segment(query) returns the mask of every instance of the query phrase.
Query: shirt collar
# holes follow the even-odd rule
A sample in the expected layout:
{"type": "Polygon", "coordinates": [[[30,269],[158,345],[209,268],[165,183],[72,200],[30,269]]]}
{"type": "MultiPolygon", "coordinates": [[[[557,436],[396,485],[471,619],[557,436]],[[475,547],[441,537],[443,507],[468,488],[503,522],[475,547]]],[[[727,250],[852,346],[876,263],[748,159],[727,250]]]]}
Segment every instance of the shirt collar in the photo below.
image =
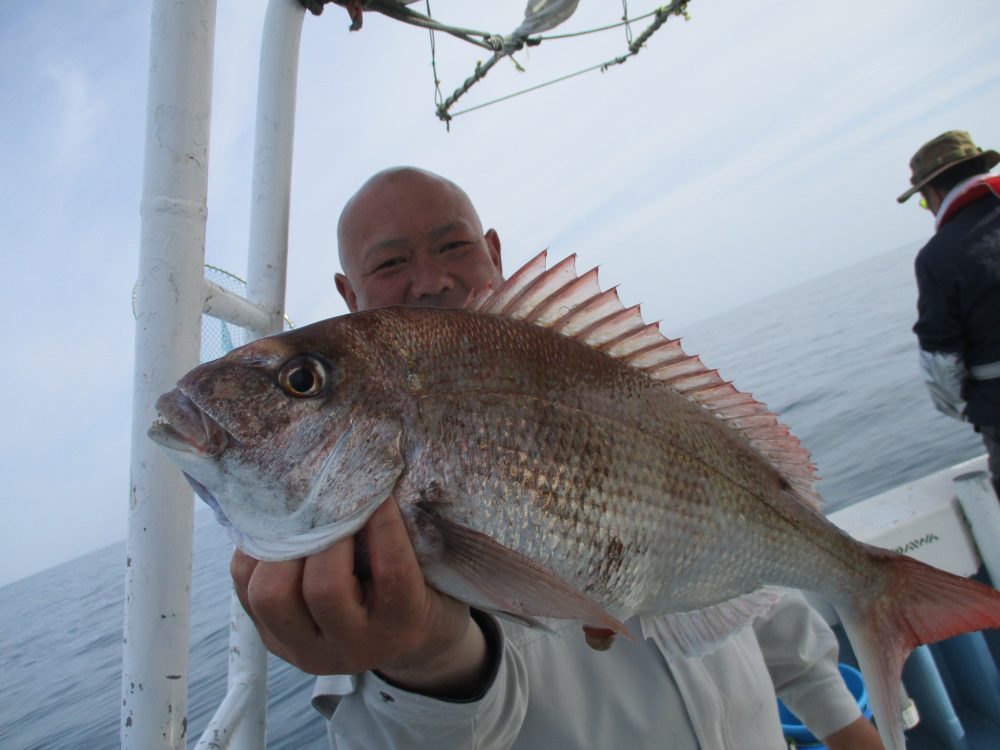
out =
{"type": "Polygon", "coordinates": [[[960,183],[951,189],[945,197],[938,210],[935,219],[935,230],[939,229],[947,220],[951,218],[951,210],[955,205],[965,194],[973,189],[980,184],[992,179],[992,175],[987,173],[974,176],[960,183]]]}

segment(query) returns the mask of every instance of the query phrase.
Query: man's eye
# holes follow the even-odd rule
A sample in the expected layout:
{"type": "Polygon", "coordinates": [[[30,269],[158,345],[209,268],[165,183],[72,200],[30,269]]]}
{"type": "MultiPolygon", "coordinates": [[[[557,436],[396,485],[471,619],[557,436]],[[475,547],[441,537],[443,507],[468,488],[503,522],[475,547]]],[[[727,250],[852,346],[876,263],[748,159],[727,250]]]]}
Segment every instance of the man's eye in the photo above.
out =
{"type": "Polygon", "coordinates": [[[375,266],[372,270],[372,272],[376,272],[396,267],[405,263],[405,259],[401,257],[397,257],[393,258],[389,258],[375,266]]]}
{"type": "Polygon", "coordinates": [[[455,250],[463,248],[474,243],[464,240],[456,240],[451,242],[445,243],[441,248],[441,252],[446,252],[455,250]]]}

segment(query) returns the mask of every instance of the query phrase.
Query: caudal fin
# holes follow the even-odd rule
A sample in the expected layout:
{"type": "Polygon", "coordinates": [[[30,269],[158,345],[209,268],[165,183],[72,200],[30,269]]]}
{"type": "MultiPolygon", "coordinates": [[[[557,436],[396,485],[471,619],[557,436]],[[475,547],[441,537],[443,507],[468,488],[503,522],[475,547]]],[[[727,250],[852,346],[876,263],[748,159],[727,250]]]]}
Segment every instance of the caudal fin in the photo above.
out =
{"type": "Polygon", "coordinates": [[[875,718],[886,750],[904,750],[905,746],[899,703],[899,687],[904,660],[916,646],[933,642],[966,632],[1000,627],[1000,592],[977,582],[951,574],[908,557],[875,548],[871,549],[883,568],[882,582],[850,604],[839,604],[837,608],[854,649],[866,681],[875,718]]]}

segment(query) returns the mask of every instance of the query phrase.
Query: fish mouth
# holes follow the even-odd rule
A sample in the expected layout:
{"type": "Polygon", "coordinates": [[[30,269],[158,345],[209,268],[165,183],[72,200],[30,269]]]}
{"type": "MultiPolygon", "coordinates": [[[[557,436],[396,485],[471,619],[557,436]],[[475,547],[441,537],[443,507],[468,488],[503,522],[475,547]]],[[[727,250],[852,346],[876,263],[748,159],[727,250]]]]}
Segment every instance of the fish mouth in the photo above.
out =
{"type": "Polygon", "coordinates": [[[225,429],[177,387],[158,399],[155,405],[160,417],[149,429],[147,433],[151,439],[164,447],[178,452],[191,453],[205,457],[215,457],[221,454],[229,444],[229,436],[225,429]]]}

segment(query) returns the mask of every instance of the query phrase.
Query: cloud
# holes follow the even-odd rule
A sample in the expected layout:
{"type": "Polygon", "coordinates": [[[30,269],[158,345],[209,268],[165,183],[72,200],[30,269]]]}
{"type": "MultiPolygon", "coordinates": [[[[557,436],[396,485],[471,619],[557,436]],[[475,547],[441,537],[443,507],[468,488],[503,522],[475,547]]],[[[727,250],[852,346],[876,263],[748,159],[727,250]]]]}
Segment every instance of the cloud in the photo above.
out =
{"type": "Polygon", "coordinates": [[[41,70],[42,76],[47,82],[54,100],[53,105],[50,163],[50,169],[76,171],[96,158],[94,146],[100,131],[109,114],[107,103],[83,69],[70,63],[52,61],[41,70]]]}

